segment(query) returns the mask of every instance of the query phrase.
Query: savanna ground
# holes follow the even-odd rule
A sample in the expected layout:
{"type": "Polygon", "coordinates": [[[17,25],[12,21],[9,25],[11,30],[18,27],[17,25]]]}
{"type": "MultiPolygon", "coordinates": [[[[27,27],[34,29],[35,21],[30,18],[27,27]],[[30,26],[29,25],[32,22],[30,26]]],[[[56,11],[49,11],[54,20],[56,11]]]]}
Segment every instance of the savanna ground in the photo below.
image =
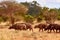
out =
{"type": "MultiPolygon", "coordinates": [[[[19,31],[12,29],[10,30],[10,29],[8,29],[8,25],[5,25],[4,27],[2,26],[0,30],[0,40],[60,40],[60,33],[54,33],[53,31],[52,33],[49,33],[45,31],[43,32],[39,32],[38,29],[34,29],[34,31],[33,32],[28,30],[27,31],[24,31],[22,30],[22,31],[19,30],[19,31]],[[6,28],[5,28],[6,27],[6,28]]],[[[56,23],[58,23],[59,25],[60,21],[56,21],[56,23]]],[[[1,26],[3,23],[1,23],[1,26]]]]}

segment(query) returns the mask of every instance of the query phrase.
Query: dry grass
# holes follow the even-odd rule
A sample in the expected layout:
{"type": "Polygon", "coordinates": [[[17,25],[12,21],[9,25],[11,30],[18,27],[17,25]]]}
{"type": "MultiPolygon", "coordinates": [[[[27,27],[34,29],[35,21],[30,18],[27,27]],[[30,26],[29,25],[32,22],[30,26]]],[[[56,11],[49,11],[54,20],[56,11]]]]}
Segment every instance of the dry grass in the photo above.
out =
{"type": "MultiPolygon", "coordinates": [[[[38,29],[34,29],[34,32],[28,31],[29,30],[25,31],[21,30],[23,31],[12,30],[14,29],[10,30],[11,29],[5,29],[5,27],[1,29],[0,30],[0,40],[60,40],[60,33],[56,33],[52,32],[53,33],[48,33],[44,31],[45,32],[38,32],[38,29]]],[[[57,21],[56,23],[58,23],[57,21]]],[[[7,28],[8,28],[8,27],[7,26],[7,28]]]]}
{"type": "Polygon", "coordinates": [[[27,30],[28,31],[20,31],[14,30],[4,29],[0,29],[0,40],[60,40],[60,33],[52,33],[42,32],[38,32],[38,30],[36,28],[35,30],[37,30],[37,31],[32,32],[27,30]]]}

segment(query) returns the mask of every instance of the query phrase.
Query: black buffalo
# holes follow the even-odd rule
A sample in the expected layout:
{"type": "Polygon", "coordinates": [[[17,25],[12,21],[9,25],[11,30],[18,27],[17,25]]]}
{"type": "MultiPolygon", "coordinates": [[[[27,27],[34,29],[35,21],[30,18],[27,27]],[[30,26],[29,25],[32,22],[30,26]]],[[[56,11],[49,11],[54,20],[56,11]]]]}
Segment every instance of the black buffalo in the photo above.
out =
{"type": "Polygon", "coordinates": [[[21,30],[27,30],[28,29],[33,31],[32,25],[28,23],[19,23],[15,24],[8,28],[10,29],[21,30]]]}
{"type": "Polygon", "coordinates": [[[49,29],[51,33],[52,29],[55,33],[54,29],[55,31],[56,29],[56,33],[58,29],[60,32],[60,25],[56,24],[50,24],[44,29],[47,30],[49,31],[49,29]]]}
{"type": "Polygon", "coordinates": [[[32,30],[33,31],[32,25],[29,23],[25,23],[26,27],[26,29],[32,30]]]}
{"type": "Polygon", "coordinates": [[[45,24],[38,24],[37,26],[36,24],[34,28],[39,28],[39,32],[41,29],[43,32],[43,28],[44,30],[47,25],[45,24]]]}
{"type": "Polygon", "coordinates": [[[21,30],[26,30],[26,28],[25,24],[20,23],[16,23],[18,24],[15,24],[9,27],[9,29],[21,30]]]}

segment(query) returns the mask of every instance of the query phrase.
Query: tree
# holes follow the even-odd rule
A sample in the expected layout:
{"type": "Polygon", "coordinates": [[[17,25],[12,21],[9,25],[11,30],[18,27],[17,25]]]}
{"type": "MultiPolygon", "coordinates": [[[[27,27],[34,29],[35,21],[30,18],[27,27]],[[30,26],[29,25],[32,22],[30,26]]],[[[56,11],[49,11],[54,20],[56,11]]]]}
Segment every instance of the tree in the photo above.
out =
{"type": "Polygon", "coordinates": [[[23,2],[19,3],[22,4],[28,8],[29,8],[30,3],[28,2],[23,2]]]}
{"type": "Polygon", "coordinates": [[[58,13],[57,9],[50,9],[49,12],[49,16],[51,23],[54,23],[56,21],[58,13]]]}
{"type": "Polygon", "coordinates": [[[42,12],[42,13],[44,17],[48,15],[49,8],[47,7],[43,7],[42,12]]]}
{"type": "Polygon", "coordinates": [[[41,17],[40,17],[42,14],[42,8],[41,8],[39,3],[37,1],[33,1],[29,3],[27,2],[22,2],[20,3],[24,5],[28,8],[27,15],[31,15],[32,16],[36,18],[34,19],[38,19],[39,17],[39,21],[41,17]]]}
{"type": "Polygon", "coordinates": [[[25,14],[27,12],[27,8],[25,6],[14,1],[13,2],[9,1],[3,1],[0,3],[3,7],[2,6],[3,10],[0,14],[5,16],[9,16],[11,20],[11,23],[14,24],[14,14],[15,12],[19,12],[21,14],[25,14]]]}
{"type": "Polygon", "coordinates": [[[58,14],[57,19],[60,20],[60,8],[58,9],[56,10],[58,10],[58,14]]]}
{"type": "Polygon", "coordinates": [[[49,8],[47,7],[43,7],[42,12],[42,16],[43,16],[45,21],[47,22],[45,23],[49,23],[50,18],[49,20],[49,13],[48,15],[49,8]]]}
{"type": "Polygon", "coordinates": [[[57,9],[49,9],[45,7],[43,9],[43,16],[45,17],[46,23],[50,23],[48,24],[53,23],[54,23],[57,18],[57,9]]]}
{"type": "Polygon", "coordinates": [[[41,11],[41,6],[40,8],[39,3],[36,2],[38,1],[31,1],[33,2],[29,4],[29,8],[27,9],[29,9],[27,14],[31,15],[35,17],[38,15],[39,15],[39,14],[41,11]]]}

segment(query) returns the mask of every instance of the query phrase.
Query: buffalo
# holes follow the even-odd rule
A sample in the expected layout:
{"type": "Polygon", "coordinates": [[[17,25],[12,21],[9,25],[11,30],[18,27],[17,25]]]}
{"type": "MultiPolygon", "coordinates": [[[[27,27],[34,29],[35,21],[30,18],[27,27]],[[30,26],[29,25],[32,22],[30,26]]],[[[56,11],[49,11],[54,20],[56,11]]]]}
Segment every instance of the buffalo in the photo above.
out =
{"type": "Polygon", "coordinates": [[[25,23],[26,27],[26,29],[32,30],[33,31],[32,25],[29,23],[25,23]]]}
{"type": "Polygon", "coordinates": [[[21,30],[26,30],[26,28],[25,24],[20,23],[16,23],[18,24],[15,24],[9,27],[9,29],[21,30]]]}
{"type": "Polygon", "coordinates": [[[8,28],[11,29],[22,30],[27,30],[28,29],[33,31],[32,25],[28,23],[19,23],[15,24],[8,28]]]}
{"type": "Polygon", "coordinates": [[[43,28],[44,30],[47,25],[45,24],[38,24],[37,26],[36,24],[34,28],[39,28],[39,32],[41,29],[43,32],[43,28]]]}
{"type": "Polygon", "coordinates": [[[49,32],[49,29],[51,33],[52,29],[55,33],[54,29],[55,31],[56,29],[56,33],[58,29],[60,32],[60,25],[56,24],[50,24],[43,30],[48,30],[49,32]]]}

